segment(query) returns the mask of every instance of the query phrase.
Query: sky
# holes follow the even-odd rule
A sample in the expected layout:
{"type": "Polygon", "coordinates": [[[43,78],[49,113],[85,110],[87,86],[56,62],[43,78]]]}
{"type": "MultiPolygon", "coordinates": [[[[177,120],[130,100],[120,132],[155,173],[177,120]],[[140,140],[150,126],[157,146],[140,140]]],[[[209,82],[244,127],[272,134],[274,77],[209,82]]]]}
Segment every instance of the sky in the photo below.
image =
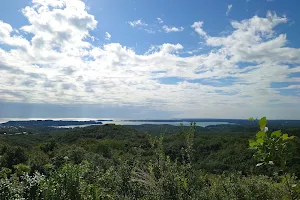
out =
{"type": "Polygon", "coordinates": [[[47,118],[82,117],[149,119],[184,118],[242,118],[266,116],[270,119],[300,119],[300,0],[194,0],[185,1],[177,0],[82,0],[35,0],[29,1],[12,0],[0,2],[0,118],[42,117],[47,118]]]}

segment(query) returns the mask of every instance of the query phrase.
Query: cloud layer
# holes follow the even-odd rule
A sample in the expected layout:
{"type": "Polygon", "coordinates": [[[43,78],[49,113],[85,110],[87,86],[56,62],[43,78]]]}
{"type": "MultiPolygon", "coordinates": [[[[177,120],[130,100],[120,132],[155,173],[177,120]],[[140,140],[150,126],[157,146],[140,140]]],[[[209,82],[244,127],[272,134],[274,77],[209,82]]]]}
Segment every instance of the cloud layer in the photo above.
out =
{"type": "MultiPolygon", "coordinates": [[[[23,15],[27,18],[29,24],[17,30],[7,23],[0,21],[0,77],[1,81],[0,96],[0,101],[17,102],[61,104],[85,104],[112,105],[116,107],[129,106],[135,106],[148,107],[162,111],[178,113],[175,117],[244,117],[260,115],[267,115],[273,118],[300,118],[299,93],[300,78],[292,75],[300,72],[300,49],[288,47],[288,42],[285,34],[278,34],[273,30],[277,25],[286,23],[288,18],[278,16],[274,13],[267,13],[266,17],[255,16],[249,19],[231,22],[234,31],[225,36],[210,36],[205,32],[202,21],[191,23],[191,27],[205,42],[204,46],[212,50],[206,53],[185,57],[180,56],[184,48],[181,44],[171,44],[167,43],[152,47],[144,54],[137,54],[132,48],[124,46],[118,43],[109,43],[102,46],[93,45],[93,37],[89,32],[97,27],[97,21],[94,16],[88,13],[85,4],[78,0],[57,0],[53,1],[41,0],[33,0],[33,5],[27,7],[22,10],[23,15]],[[275,87],[278,82],[285,83],[286,87],[275,87]]],[[[128,22],[130,26],[147,26],[146,22],[138,21],[128,22]]],[[[174,28],[165,27],[166,32],[174,28]]],[[[109,41],[110,35],[107,31],[106,37],[109,41]]]]}

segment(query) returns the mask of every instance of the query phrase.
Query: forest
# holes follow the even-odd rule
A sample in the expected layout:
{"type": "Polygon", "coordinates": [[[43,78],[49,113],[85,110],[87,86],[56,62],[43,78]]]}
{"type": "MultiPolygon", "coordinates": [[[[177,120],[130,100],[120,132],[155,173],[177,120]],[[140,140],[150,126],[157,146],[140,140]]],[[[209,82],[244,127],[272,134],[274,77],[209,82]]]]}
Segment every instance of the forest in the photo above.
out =
{"type": "MultiPolygon", "coordinates": [[[[20,128],[27,134],[7,135],[0,135],[0,199],[68,199],[72,200],[87,199],[179,199],[269,199],[300,199],[300,179],[300,128],[291,126],[283,127],[267,127],[267,120],[263,118],[259,121],[253,121],[253,126],[243,125],[221,125],[209,126],[205,128],[196,126],[193,122],[190,127],[184,126],[179,127],[167,125],[162,126],[150,125],[124,126],[111,124],[90,126],[83,128],[65,129],[45,128],[20,128]]],[[[12,128],[2,128],[2,132],[9,132],[12,128]]]]}

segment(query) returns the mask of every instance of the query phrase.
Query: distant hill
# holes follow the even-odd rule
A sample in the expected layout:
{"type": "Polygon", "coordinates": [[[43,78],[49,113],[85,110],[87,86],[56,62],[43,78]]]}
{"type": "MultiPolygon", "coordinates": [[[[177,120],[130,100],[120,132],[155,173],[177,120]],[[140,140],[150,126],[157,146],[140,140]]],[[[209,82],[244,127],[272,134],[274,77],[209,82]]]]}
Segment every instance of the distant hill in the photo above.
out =
{"type": "Polygon", "coordinates": [[[88,121],[76,121],[70,120],[66,121],[62,120],[30,120],[28,121],[9,121],[5,123],[0,124],[0,126],[9,126],[18,127],[22,126],[25,127],[40,127],[59,126],[63,126],[82,125],[87,125],[91,124],[92,125],[96,124],[99,125],[103,123],[100,121],[96,121],[92,120],[88,121]]]}

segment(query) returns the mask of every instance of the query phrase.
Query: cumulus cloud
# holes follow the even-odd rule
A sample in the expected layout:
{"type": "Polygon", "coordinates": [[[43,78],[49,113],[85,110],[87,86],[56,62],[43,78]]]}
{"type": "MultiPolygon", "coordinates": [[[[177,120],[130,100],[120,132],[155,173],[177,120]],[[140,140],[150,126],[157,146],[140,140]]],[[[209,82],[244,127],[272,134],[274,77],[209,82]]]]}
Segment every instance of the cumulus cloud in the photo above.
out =
{"type": "Polygon", "coordinates": [[[162,27],[166,33],[175,32],[180,32],[184,30],[184,28],[182,27],[169,27],[166,25],[165,25],[162,27]]]}
{"type": "Polygon", "coordinates": [[[235,61],[242,60],[246,60],[249,62],[257,62],[259,63],[265,61],[272,63],[284,62],[289,63],[297,63],[300,59],[295,56],[299,53],[299,49],[284,47],[287,43],[286,36],[285,34],[275,35],[273,28],[282,23],[287,23],[287,17],[279,17],[275,14],[268,12],[266,18],[262,18],[255,16],[248,20],[244,20],[240,22],[235,21],[231,22],[232,27],[236,29],[231,35],[224,37],[208,37],[206,43],[211,46],[223,46],[222,50],[232,57],[235,61]]]}
{"type": "Polygon", "coordinates": [[[226,16],[228,16],[232,8],[232,4],[230,4],[230,6],[229,4],[226,12],[226,16]]]}
{"type": "Polygon", "coordinates": [[[195,32],[196,32],[202,37],[206,38],[207,36],[206,32],[202,29],[202,27],[204,23],[205,22],[199,21],[198,22],[194,22],[194,24],[190,27],[194,28],[195,32]]]}
{"type": "MultiPolygon", "coordinates": [[[[212,50],[203,54],[198,53],[191,56],[180,57],[180,52],[184,49],[183,45],[166,43],[153,46],[144,54],[137,53],[134,49],[117,43],[109,43],[99,47],[89,41],[91,37],[90,32],[97,27],[97,20],[88,12],[84,3],[78,0],[34,0],[32,6],[25,7],[22,12],[27,19],[29,24],[20,28],[18,34],[10,24],[0,21],[0,73],[1,79],[0,100],[7,102],[40,103],[84,105],[95,104],[105,106],[140,106],[158,109],[164,111],[177,111],[177,117],[243,117],[261,115],[270,115],[274,117],[300,118],[299,96],[293,95],[283,95],[281,91],[299,91],[300,77],[291,77],[292,73],[300,73],[300,48],[289,47],[289,42],[285,33],[277,34],[274,28],[280,24],[287,23],[287,18],[278,16],[274,13],[269,13],[264,17],[255,16],[249,19],[230,22],[234,30],[226,36],[213,36],[206,33],[202,27],[204,22],[196,22],[191,26],[205,41],[205,45],[209,46],[212,50]],[[273,83],[286,82],[284,89],[273,87],[273,83]],[[33,37],[26,38],[24,34],[29,34],[33,37]],[[173,80],[168,83],[161,80],[173,80]]],[[[140,21],[132,24],[144,24],[140,21]]]]}
{"type": "Polygon", "coordinates": [[[165,54],[174,53],[172,52],[177,52],[179,50],[183,49],[183,46],[180,44],[179,43],[175,45],[173,44],[166,43],[164,44],[160,46],[159,45],[160,53],[165,54]]]}
{"type": "Polygon", "coordinates": [[[105,34],[105,38],[106,40],[110,40],[111,36],[111,34],[107,32],[105,34]]]}
{"type": "Polygon", "coordinates": [[[8,24],[1,21],[0,22],[0,44],[6,44],[12,46],[26,48],[29,46],[29,42],[21,37],[22,36],[13,35],[13,36],[11,35],[13,31],[12,26],[8,24]]]}

